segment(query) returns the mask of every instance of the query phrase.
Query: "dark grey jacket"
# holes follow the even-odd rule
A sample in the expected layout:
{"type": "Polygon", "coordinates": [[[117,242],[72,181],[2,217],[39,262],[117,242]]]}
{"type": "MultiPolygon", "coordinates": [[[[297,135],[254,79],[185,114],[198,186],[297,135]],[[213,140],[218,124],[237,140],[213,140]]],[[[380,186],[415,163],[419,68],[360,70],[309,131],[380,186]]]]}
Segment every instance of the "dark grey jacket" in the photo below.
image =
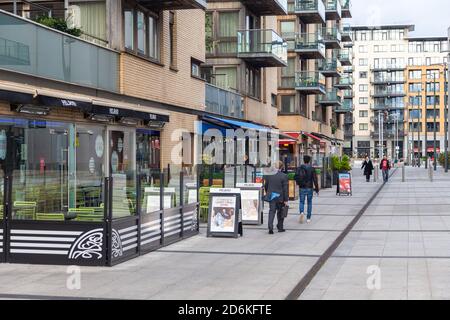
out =
{"type": "Polygon", "coordinates": [[[298,168],[294,178],[298,185],[300,189],[314,189],[317,193],[319,192],[319,188],[317,175],[315,170],[311,165],[307,165],[303,164],[298,168]],[[304,170],[305,174],[304,175],[304,179],[300,179],[301,174],[301,170],[304,170]]]}
{"type": "Polygon", "coordinates": [[[287,175],[282,172],[278,171],[276,174],[272,175],[266,175],[264,179],[265,179],[265,183],[264,187],[267,195],[269,195],[273,192],[280,194],[279,202],[286,202],[289,200],[288,187],[288,179],[287,175]]]}

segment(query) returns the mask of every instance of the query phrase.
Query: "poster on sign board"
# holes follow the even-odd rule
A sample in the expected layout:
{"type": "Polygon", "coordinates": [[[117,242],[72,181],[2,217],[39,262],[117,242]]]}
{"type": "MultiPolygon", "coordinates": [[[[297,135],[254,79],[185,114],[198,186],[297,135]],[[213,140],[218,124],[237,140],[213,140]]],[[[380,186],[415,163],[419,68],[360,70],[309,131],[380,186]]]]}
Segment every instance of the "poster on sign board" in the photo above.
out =
{"type": "Polygon", "coordinates": [[[351,177],[350,173],[339,173],[338,178],[338,194],[341,195],[352,195],[352,188],[351,181],[351,177]]]}

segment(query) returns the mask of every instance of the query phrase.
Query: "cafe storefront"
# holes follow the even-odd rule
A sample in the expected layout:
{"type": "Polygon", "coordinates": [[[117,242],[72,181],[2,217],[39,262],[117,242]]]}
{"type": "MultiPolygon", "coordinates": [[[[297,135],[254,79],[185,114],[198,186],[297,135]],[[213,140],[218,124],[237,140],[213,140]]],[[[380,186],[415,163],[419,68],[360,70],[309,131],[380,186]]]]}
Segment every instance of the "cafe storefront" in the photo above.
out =
{"type": "Polygon", "coordinates": [[[73,100],[47,96],[0,91],[0,262],[108,266],[117,264],[198,233],[198,197],[188,193],[187,185],[198,182],[195,167],[164,167],[161,161],[162,155],[161,137],[165,123],[169,122],[169,115],[127,109],[106,101],[73,100]]]}

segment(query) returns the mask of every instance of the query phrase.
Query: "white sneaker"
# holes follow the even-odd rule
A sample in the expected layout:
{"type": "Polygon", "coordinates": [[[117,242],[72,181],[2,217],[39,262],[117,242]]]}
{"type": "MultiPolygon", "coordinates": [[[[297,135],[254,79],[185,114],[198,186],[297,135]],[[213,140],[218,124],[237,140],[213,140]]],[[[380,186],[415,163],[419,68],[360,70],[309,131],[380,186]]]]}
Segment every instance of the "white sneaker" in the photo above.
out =
{"type": "Polygon", "coordinates": [[[307,219],[307,221],[305,222],[310,223],[311,221],[311,219],[307,219]]]}
{"type": "Polygon", "coordinates": [[[302,224],[304,223],[305,217],[304,213],[301,213],[299,219],[299,223],[302,224]]]}

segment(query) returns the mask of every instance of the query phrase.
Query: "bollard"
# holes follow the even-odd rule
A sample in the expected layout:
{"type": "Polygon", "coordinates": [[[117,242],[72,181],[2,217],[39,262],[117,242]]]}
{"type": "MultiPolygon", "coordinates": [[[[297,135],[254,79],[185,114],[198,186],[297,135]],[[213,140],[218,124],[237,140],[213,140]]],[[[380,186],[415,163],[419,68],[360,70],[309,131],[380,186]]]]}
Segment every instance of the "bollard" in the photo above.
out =
{"type": "Polygon", "coordinates": [[[429,178],[432,183],[433,181],[433,169],[431,165],[431,162],[432,161],[428,160],[428,164],[429,178]]]}
{"type": "Polygon", "coordinates": [[[374,180],[374,182],[377,182],[378,178],[378,166],[379,165],[375,164],[374,180]]]}
{"type": "Polygon", "coordinates": [[[405,182],[405,166],[403,163],[402,168],[402,182],[405,182]]]}

